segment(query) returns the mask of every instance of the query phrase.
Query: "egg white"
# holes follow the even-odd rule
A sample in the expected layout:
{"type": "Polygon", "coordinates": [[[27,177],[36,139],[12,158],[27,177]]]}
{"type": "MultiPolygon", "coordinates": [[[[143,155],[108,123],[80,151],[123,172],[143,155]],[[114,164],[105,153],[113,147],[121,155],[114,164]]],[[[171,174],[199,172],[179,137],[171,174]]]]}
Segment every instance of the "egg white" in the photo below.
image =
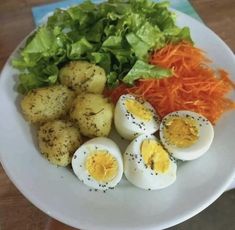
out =
{"type": "Polygon", "coordinates": [[[200,157],[207,152],[211,145],[214,137],[214,130],[212,125],[208,119],[201,115],[197,113],[190,111],[183,110],[179,111],[173,112],[163,118],[161,123],[160,126],[160,137],[161,141],[166,149],[176,158],[185,161],[193,160],[198,158],[200,157]],[[169,143],[166,138],[163,131],[165,126],[166,121],[172,117],[190,117],[194,119],[198,124],[199,133],[199,137],[197,141],[195,143],[188,147],[182,148],[176,146],[169,143]]]}
{"type": "Polygon", "coordinates": [[[143,134],[134,139],[128,146],[124,154],[124,173],[128,181],[134,185],[140,188],[148,190],[152,190],[161,189],[166,187],[172,184],[176,179],[177,164],[174,159],[169,154],[170,163],[168,172],[162,173],[157,173],[149,167],[146,167],[143,159],[141,153],[141,145],[144,140],[151,139],[155,140],[159,142],[156,136],[143,134]]]}
{"type": "Polygon", "coordinates": [[[160,122],[159,123],[159,118],[151,104],[146,101],[144,101],[143,106],[150,110],[153,114],[153,118],[149,121],[145,121],[140,119],[132,114],[130,114],[129,110],[128,112],[124,102],[128,99],[132,99],[137,100],[134,96],[130,94],[126,94],[121,96],[118,101],[115,108],[114,119],[114,121],[115,127],[120,136],[128,140],[132,140],[139,135],[144,134],[152,134],[158,130],[160,122]]]}
{"type": "Polygon", "coordinates": [[[113,189],[120,181],[122,177],[123,173],[123,162],[122,155],[118,146],[111,139],[104,137],[98,137],[90,140],[81,145],[74,154],[72,160],[72,167],[75,174],[83,183],[90,187],[95,189],[102,190],[113,189]],[[98,150],[104,150],[108,152],[115,158],[118,164],[118,172],[114,179],[112,181],[106,182],[101,182],[97,181],[89,175],[89,174],[85,166],[86,160],[90,153],[91,153],[98,150]]]}

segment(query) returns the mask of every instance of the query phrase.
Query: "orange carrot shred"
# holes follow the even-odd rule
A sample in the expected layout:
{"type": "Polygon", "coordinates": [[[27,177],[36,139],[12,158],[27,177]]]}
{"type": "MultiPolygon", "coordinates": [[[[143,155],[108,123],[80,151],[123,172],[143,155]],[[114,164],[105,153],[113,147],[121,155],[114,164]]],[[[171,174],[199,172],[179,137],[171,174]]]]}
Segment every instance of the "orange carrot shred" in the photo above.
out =
{"type": "Polygon", "coordinates": [[[235,88],[235,83],[229,78],[229,74],[225,70],[221,69],[215,72],[209,65],[210,61],[206,56],[204,52],[190,43],[186,42],[181,42],[177,44],[170,44],[159,50],[154,51],[150,56],[149,61],[151,64],[172,69],[174,74],[172,77],[163,79],[142,79],[136,82],[135,86],[129,87],[127,85],[121,84],[113,90],[106,91],[105,94],[111,98],[114,103],[116,103],[119,97],[124,94],[130,93],[143,98],[151,103],[161,117],[163,117],[169,113],[178,110],[190,110],[201,114],[208,118],[214,125],[224,112],[235,108],[235,102],[225,96],[235,88]]]}

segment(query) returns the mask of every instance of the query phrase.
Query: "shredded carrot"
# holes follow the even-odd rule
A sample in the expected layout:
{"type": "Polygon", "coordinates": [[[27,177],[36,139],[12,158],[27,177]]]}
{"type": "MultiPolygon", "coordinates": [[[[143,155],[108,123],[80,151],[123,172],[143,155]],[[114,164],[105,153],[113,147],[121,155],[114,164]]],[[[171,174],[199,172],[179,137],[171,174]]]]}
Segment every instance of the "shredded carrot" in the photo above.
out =
{"type": "Polygon", "coordinates": [[[189,43],[185,42],[181,42],[177,44],[170,44],[160,50],[152,52],[149,62],[152,64],[173,69],[174,74],[172,77],[163,79],[142,79],[136,82],[135,86],[129,87],[127,85],[121,84],[113,90],[106,91],[106,96],[110,96],[113,102],[116,103],[119,97],[123,94],[129,93],[143,98],[151,103],[161,117],[163,117],[169,113],[178,110],[190,110],[201,114],[208,118],[214,125],[224,112],[235,108],[235,102],[227,98],[226,99],[226,94],[235,89],[235,85],[229,77],[228,73],[224,70],[220,70],[214,71],[209,65],[210,62],[203,51],[189,43]]]}

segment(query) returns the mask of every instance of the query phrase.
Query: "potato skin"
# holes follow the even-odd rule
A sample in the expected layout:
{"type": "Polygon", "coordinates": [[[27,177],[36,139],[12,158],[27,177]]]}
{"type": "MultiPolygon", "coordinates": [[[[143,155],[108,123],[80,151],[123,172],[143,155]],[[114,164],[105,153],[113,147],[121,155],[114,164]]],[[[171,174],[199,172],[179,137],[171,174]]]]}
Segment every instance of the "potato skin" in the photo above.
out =
{"type": "Polygon", "coordinates": [[[98,94],[81,94],[76,97],[71,108],[70,115],[71,119],[78,125],[81,133],[85,136],[92,138],[92,137],[107,136],[111,130],[113,115],[114,105],[107,101],[109,100],[102,95],[98,94]]]}
{"type": "Polygon", "coordinates": [[[54,86],[46,87],[31,90],[21,101],[21,108],[24,115],[26,119],[30,122],[35,123],[39,122],[40,123],[48,121],[59,118],[63,116],[68,112],[73,100],[75,96],[74,92],[70,90],[65,86],[59,85],[54,86]]]}
{"type": "Polygon", "coordinates": [[[46,123],[41,126],[38,131],[38,140],[39,148],[41,152],[52,164],[60,166],[66,166],[71,163],[72,156],[77,149],[81,144],[81,137],[78,129],[70,122],[59,120],[51,121],[46,123]]]}
{"type": "Polygon", "coordinates": [[[82,93],[95,93],[100,94],[103,92],[105,85],[106,81],[106,77],[104,69],[94,64],[84,61],[71,61],[60,70],[59,74],[59,78],[62,85],[65,85],[74,90],[79,94],[82,93]]]}

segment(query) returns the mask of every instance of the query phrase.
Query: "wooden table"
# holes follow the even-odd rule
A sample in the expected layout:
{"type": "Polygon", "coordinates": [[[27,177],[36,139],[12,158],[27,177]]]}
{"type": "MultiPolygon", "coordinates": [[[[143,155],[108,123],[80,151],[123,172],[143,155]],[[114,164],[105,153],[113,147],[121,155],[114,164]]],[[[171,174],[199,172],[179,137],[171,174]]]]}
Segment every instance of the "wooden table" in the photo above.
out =
{"type": "MultiPolygon", "coordinates": [[[[61,225],[59,226],[57,222],[51,221],[50,217],[43,213],[26,200],[10,181],[0,165],[0,229],[5,230],[31,230],[54,229],[58,230],[63,229],[72,229],[61,225]]],[[[56,1],[50,0],[6,0],[8,1],[1,0],[0,5],[0,20],[1,24],[0,31],[0,70],[10,54],[21,40],[34,28],[34,25],[31,12],[31,8],[34,6],[56,1]]],[[[207,25],[219,35],[229,46],[235,53],[235,33],[234,29],[235,15],[235,0],[191,0],[191,2],[198,12],[201,17],[207,25]]]]}

